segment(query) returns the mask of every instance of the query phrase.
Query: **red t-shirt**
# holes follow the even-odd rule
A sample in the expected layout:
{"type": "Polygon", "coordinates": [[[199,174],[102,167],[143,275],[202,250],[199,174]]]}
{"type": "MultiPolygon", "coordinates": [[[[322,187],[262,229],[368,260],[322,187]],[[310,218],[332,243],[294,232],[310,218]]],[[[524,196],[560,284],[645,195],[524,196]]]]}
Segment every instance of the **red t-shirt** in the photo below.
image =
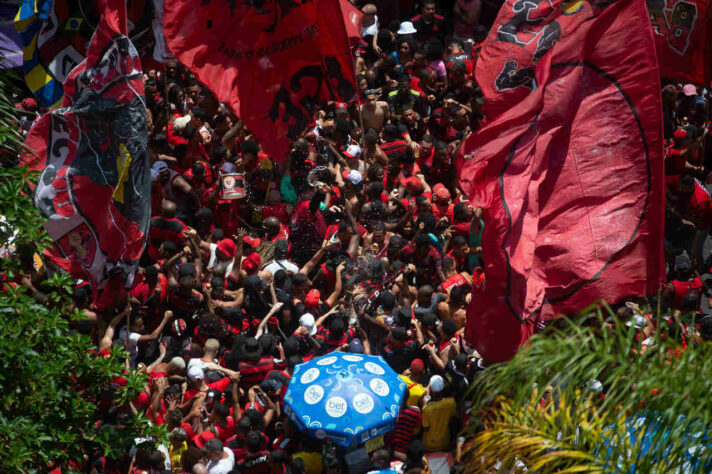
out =
{"type": "MultiPolygon", "coordinates": [[[[227,389],[230,384],[230,380],[227,376],[217,381],[206,385],[211,389],[216,389],[222,392],[227,389]]],[[[184,402],[186,402],[201,391],[193,388],[190,388],[186,390],[184,398],[184,402]]]]}
{"type": "Polygon", "coordinates": [[[227,420],[226,425],[221,425],[215,424],[213,425],[217,433],[217,437],[225,444],[229,438],[235,434],[235,423],[234,419],[229,415],[226,420],[227,420]]]}

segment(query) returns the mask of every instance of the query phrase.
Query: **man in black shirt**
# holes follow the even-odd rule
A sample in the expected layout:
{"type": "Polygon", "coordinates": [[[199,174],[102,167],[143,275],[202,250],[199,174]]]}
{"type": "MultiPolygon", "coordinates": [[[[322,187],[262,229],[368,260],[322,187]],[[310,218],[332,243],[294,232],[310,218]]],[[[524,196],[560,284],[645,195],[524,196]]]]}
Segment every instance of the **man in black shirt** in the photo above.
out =
{"type": "Polygon", "coordinates": [[[417,31],[416,36],[417,40],[421,42],[427,41],[433,39],[438,39],[442,44],[446,31],[446,25],[444,17],[435,13],[436,9],[435,0],[424,0],[421,5],[421,14],[415,16],[410,20],[417,31]]]}
{"type": "Polygon", "coordinates": [[[406,370],[414,359],[419,358],[423,358],[423,352],[421,349],[422,342],[416,339],[409,339],[407,331],[404,327],[394,327],[391,331],[386,345],[383,352],[383,357],[396,373],[401,373],[406,370]]]}

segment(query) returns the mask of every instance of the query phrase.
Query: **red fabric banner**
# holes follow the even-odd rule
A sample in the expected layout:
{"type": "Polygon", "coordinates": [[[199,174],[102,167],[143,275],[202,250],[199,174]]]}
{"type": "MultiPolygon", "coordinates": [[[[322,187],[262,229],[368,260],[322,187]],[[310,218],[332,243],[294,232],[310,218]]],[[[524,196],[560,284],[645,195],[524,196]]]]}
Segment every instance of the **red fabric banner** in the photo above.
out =
{"type": "Polygon", "coordinates": [[[487,281],[486,290],[476,291],[468,311],[467,336],[489,363],[509,359],[542,322],[581,310],[600,299],[613,303],[626,296],[655,294],[663,273],[663,238],[664,216],[662,122],[659,78],[653,41],[644,0],[621,0],[612,4],[577,2],[509,0],[502,8],[477,64],[477,78],[490,105],[501,113],[468,139],[461,152],[460,183],[475,205],[484,208],[485,225],[483,247],[487,281]]]}
{"type": "Polygon", "coordinates": [[[164,3],[164,29],[168,47],[222,102],[227,103],[261,142],[265,151],[277,161],[283,161],[292,140],[307,128],[319,103],[328,100],[350,100],[355,94],[353,64],[339,0],[274,0],[261,3],[257,6],[251,2],[222,1],[198,2],[190,0],[172,0],[164,3]]]}
{"type": "Polygon", "coordinates": [[[42,116],[27,135],[24,163],[41,172],[35,191],[35,204],[47,219],[45,227],[55,244],[46,255],[75,277],[91,282],[95,296],[114,278],[130,284],[144,247],[150,216],[150,173],[147,151],[146,113],[141,65],[138,52],[126,35],[126,13],[124,0],[102,0],[101,5],[101,19],[89,45],[86,59],[71,72],[64,85],[65,93],[63,107],[55,109],[42,116]]]}
{"type": "Polygon", "coordinates": [[[712,10],[709,0],[647,0],[647,5],[654,36],[661,76],[666,79],[690,82],[707,86],[712,80],[712,10]]]}
{"type": "Polygon", "coordinates": [[[340,4],[343,16],[344,23],[349,40],[349,42],[352,47],[358,45],[361,41],[361,20],[363,16],[360,10],[347,0],[340,0],[340,4]]]}

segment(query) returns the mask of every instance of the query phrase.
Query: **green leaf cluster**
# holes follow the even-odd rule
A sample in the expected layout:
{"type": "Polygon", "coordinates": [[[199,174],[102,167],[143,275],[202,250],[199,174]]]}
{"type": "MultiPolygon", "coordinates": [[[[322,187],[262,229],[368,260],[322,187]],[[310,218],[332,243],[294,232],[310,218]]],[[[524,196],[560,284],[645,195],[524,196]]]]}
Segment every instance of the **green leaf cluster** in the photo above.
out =
{"type": "Polygon", "coordinates": [[[532,472],[709,472],[712,462],[712,405],[708,402],[712,388],[712,342],[693,343],[685,349],[672,337],[662,337],[659,330],[654,336],[655,344],[642,353],[634,329],[615,321],[610,310],[598,309],[593,324],[582,325],[571,323],[535,336],[510,362],[492,366],[479,375],[472,386],[473,422],[469,424],[468,465],[472,472],[482,472],[495,466],[517,472],[525,467],[532,472]]]}
{"type": "MultiPolygon", "coordinates": [[[[145,384],[145,376],[135,373],[126,373],[124,362],[126,355],[122,348],[113,349],[111,358],[99,358],[89,352],[96,347],[88,336],[72,331],[72,324],[84,316],[73,309],[71,298],[73,283],[67,274],[55,273],[41,283],[42,299],[33,298],[23,285],[2,284],[0,288],[0,447],[0,472],[46,472],[53,467],[68,467],[69,461],[82,460],[83,455],[100,452],[108,456],[124,455],[134,438],[152,436],[161,440],[164,434],[160,427],[152,426],[145,416],[130,416],[124,424],[112,430],[96,430],[97,422],[101,420],[101,414],[97,408],[108,396],[107,388],[113,378],[122,375],[128,380],[127,386],[113,395],[114,403],[128,411],[128,406],[145,384]]],[[[0,144],[3,158],[0,170],[0,213],[6,221],[0,225],[0,246],[15,248],[31,248],[40,253],[51,243],[42,226],[44,221],[33,205],[30,181],[36,177],[12,163],[20,151],[21,139],[15,131],[16,115],[7,95],[0,95],[0,144]]],[[[18,256],[0,259],[0,272],[8,281],[21,283],[22,269],[18,256]]]]}

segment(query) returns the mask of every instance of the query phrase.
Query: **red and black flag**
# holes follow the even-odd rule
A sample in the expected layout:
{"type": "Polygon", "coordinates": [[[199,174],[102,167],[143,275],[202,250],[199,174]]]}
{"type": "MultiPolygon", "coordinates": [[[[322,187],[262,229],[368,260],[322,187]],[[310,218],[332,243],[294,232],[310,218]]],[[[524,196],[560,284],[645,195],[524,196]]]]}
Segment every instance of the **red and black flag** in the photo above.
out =
{"type": "Polygon", "coordinates": [[[29,150],[24,159],[30,168],[41,171],[35,191],[35,203],[46,220],[45,228],[55,244],[47,253],[52,260],[74,276],[91,282],[95,295],[112,279],[122,278],[126,284],[130,284],[145,244],[150,214],[150,171],[147,152],[146,112],[141,64],[138,51],[126,35],[126,10],[124,0],[103,0],[99,3],[103,13],[89,45],[86,59],[72,71],[64,85],[64,105],[43,115],[29,132],[25,142],[29,150]]]}
{"type": "Polygon", "coordinates": [[[489,123],[466,140],[460,161],[460,181],[463,189],[484,212],[483,256],[486,263],[487,289],[475,291],[468,313],[467,336],[489,363],[509,359],[540,324],[564,314],[572,314],[601,299],[613,303],[628,296],[655,294],[664,272],[663,246],[664,210],[662,123],[659,76],[653,40],[644,0],[620,0],[616,2],[508,0],[502,7],[476,67],[476,77],[494,114],[489,123]]]}
{"type": "Polygon", "coordinates": [[[709,0],[647,0],[647,5],[654,36],[661,76],[666,79],[683,81],[706,85],[712,80],[712,8],[709,0]]]}
{"type": "Polygon", "coordinates": [[[164,29],[168,47],[221,102],[227,103],[261,142],[266,152],[279,162],[283,160],[292,141],[309,126],[319,103],[329,100],[349,101],[355,94],[353,66],[343,14],[338,0],[216,0],[197,2],[190,0],[171,0],[164,4],[164,29]]]}

